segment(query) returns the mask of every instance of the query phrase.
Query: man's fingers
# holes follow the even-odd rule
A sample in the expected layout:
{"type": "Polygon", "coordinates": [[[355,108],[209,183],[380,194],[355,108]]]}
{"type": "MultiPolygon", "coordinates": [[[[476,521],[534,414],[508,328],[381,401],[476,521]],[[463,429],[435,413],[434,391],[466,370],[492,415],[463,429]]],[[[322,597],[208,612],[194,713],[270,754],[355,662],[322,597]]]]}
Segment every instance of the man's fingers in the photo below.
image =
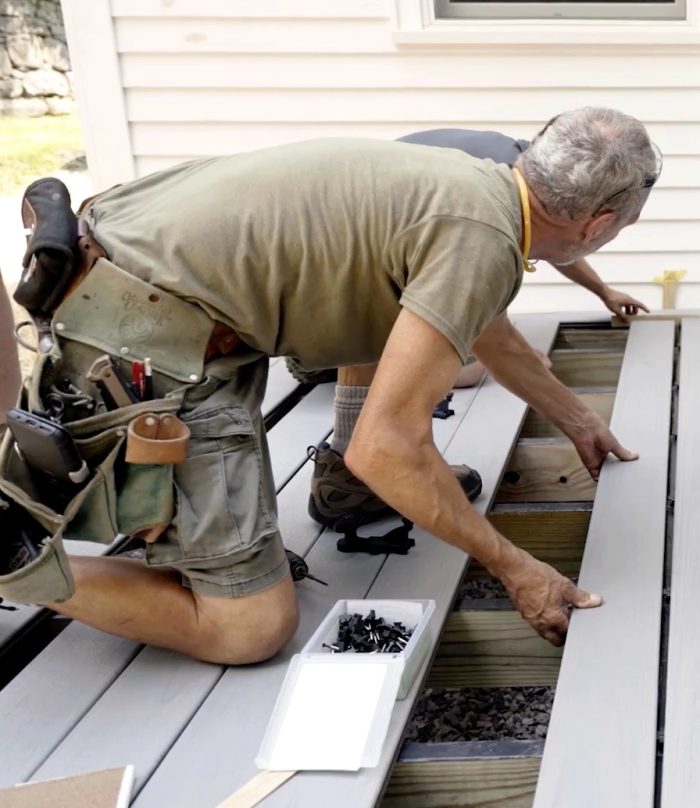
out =
{"type": "Polygon", "coordinates": [[[619,460],[627,462],[636,460],[639,458],[639,454],[625,448],[616,441],[610,450],[619,460]]]}
{"type": "Polygon", "coordinates": [[[549,629],[544,630],[539,632],[542,637],[556,647],[560,647],[565,643],[566,634],[561,634],[553,630],[549,629]]]}
{"type": "Polygon", "coordinates": [[[603,602],[602,596],[598,594],[593,594],[572,585],[572,589],[567,595],[567,599],[574,607],[582,609],[595,608],[600,606],[603,602]]]}

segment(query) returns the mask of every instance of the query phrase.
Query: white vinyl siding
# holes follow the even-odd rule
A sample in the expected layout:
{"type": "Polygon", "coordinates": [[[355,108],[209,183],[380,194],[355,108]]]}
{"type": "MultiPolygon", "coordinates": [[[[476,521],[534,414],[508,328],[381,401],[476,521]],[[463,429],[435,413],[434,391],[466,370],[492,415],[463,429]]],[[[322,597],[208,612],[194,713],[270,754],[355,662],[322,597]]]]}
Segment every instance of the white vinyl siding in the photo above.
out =
{"type": "MultiPolygon", "coordinates": [[[[110,0],[63,0],[68,35],[86,127],[91,170],[100,188],[195,157],[248,150],[301,139],[332,136],[395,137],[418,130],[441,127],[488,128],[527,138],[556,112],[588,104],[614,106],[641,118],[664,153],[664,171],[638,224],[626,230],[591,262],[605,279],[658,307],[662,288],[651,280],[667,269],[688,269],[679,291],[678,306],[700,306],[700,47],[689,45],[497,45],[485,39],[477,44],[414,46],[397,43],[395,0],[110,0]],[[111,66],[111,84],[98,83],[100,60],[111,66]],[[75,52],[85,47],[94,57],[76,61],[75,52]],[[85,15],[96,17],[99,24],[86,24],[85,15]],[[95,29],[103,39],[94,42],[95,29]]],[[[597,300],[543,264],[536,274],[528,275],[513,310],[537,311],[596,308],[597,300]]]]}

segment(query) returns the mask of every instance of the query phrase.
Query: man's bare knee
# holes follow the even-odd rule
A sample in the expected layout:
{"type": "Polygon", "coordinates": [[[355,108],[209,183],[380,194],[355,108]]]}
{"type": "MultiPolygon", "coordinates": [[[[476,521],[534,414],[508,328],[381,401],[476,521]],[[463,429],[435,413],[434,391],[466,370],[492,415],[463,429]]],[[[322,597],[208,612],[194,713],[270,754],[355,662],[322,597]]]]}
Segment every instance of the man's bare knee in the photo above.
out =
{"type": "Polygon", "coordinates": [[[283,581],[267,590],[246,597],[230,599],[196,596],[198,616],[197,630],[198,636],[193,655],[205,661],[231,665],[250,664],[267,660],[279,653],[294,635],[299,623],[298,606],[292,580],[288,575],[283,581]]]}

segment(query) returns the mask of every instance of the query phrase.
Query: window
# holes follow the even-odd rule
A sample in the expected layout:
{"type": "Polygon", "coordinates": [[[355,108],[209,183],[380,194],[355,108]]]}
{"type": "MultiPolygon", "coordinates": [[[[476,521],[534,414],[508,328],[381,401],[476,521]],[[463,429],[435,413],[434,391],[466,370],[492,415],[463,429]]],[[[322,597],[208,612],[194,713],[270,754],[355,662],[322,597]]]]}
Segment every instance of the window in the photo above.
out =
{"type": "Polygon", "coordinates": [[[618,19],[641,20],[671,20],[686,19],[686,0],[538,0],[465,0],[435,0],[435,19],[499,19],[507,18],[560,19],[565,20],[586,19],[611,20],[618,19]]]}

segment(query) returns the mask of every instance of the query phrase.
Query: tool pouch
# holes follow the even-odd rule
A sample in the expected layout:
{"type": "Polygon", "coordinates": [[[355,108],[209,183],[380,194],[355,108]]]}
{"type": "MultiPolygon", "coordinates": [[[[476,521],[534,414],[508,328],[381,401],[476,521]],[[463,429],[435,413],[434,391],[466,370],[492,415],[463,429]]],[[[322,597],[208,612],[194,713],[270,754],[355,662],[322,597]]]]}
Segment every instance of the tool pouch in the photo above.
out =
{"type": "Polygon", "coordinates": [[[65,185],[57,178],[43,178],[28,186],[22,200],[21,212],[24,225],[29,234],[27,248],[23,261],[23,272],[13,298],[28,311],[46,313],[52,311],[62,297],[72,277],[74,266],[73,251],[78,235],[78,221],[72,210],[69,192],[65,185]]]}
{"type": "Polygon", "coordinates": [[[111,543],[118,534],[137,535],[153,540],[172,521],[176,509],[172,467],[186,451],[187,429],[177,416],[188,394],[195,400],[204,398],[221,384],[221,379],[204,377],[204,358],[214,322],[198,307],[138,279],[102,257],[75,292],[59,304],[51,322],[51,349],[39,354],[31,375],[25,384],[19,404],[22,409],[52,413],[70,433],[79,452],[91,471],[87,482],[64,493],[60,506],[43,495],[36,469],[29,468],[8,430],[0,447],[0,501],[12,501],[46,529],[39,558],[7,575],[0,568],[0,597],[16,602],[49,603],[68,599],[75,589],[62,541],[72,539],[111,543]],[[98,356],[108,353],[128,376],[132,360],[152,359],[154,399],[106,411],[98,387],[85,375],[98,356]]]}

